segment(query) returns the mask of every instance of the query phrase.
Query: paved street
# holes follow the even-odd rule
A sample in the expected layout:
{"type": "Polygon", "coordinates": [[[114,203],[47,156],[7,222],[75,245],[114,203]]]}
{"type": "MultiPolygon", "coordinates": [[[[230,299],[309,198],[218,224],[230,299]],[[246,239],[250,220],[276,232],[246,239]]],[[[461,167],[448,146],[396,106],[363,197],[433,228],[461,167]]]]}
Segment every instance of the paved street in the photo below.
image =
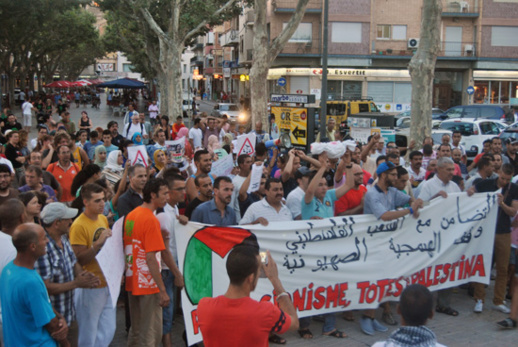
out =
{"type": "MultiPolygon", "coordinates": [[[[427,325],[438,335],[438,341],[449,346],[509,346],[516,345],[518,330],[500,331],[494,323],[503,319],[507,316],[491,309],[490,304],[492,296],[492,281],[487,295],[488,301],[483,314],[472,313],[474,302],[464,290],[458,289],[453,298],[454,306],[461,314],[457,317],[452,317],[441,314],[435,316],[427,325]]],[[[396,328],[392,328],[386,333],[379,333],[374,336],[367,336],[360,331],[358,320],[361,315],[357,312],[355,322],[347,322],[339,317],[336,326],[350,336],[344,340],[324,337],[319,334],[322,326],[321,322],[312,322],[311,329],[315,337],[311,340],[302,340],[297,333],[290,333],[285,336],[290,346],[368,346],[379,340],[385,339],[396,328]]],[[[111,111],[105,104],[105,98],[103,93],[101,109],[97,110],[90,107],[86,109],[93,121],[94,126],[100,126],[105,127],[109,120],[115,119],[122,123],[122,117],[113,117],[111,111]]],[[[117,331],[112,346],[126,346],[126,337],[123,308],[118,308],[118,314],[117,331]]],[[[181,316],[177,316],[173,330],[174,346],[184,346],[181,336],[183,330],[183,321],[181,316]]],[[[83,108],[71,108],[72,119],[77,122],[83,108]]],[[[213,108],[210,102],[200,101],[200,110],[208,112],[213,108]]],[[[15,112],[21,121],[21,111],[16,107],[15,112]]],[[[378,312],[379,317],[382,312],[378,312]]],[[[395,313],[395,304],[393,310],[395,313]]]]}

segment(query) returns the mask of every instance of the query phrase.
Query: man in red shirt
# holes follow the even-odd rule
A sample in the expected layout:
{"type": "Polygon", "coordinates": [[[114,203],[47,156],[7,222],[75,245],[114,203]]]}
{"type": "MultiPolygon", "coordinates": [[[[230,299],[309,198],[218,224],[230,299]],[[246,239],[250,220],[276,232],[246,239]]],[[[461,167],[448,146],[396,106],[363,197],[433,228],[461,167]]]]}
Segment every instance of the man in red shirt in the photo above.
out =
{"type": "Polygon", "coordinates": [[[277,266],[271,255],[267,251],[267,265],[263,265],[256,247],[239,245],[232,250],[228,257],[226,266],[230,281],[229,288],[224,295],[213,298],[204,298],[200,300],[198,307],[198,321],[204,340],[205,347],[224,346],[246,346],[251,347],[260,346],[264,347],[268,346],[268,337],[270,332],[283,334],[288,331],[298,329],[299,323],[295,309],[289,295],[284,289],[278,276],[277,266]],[[279,307],[270,302],[263,301],[259,302],[250,298],[250,294],[255,288],[257,284],[261,267],[272,284],[276,294],[276,300],[279,307]]]}
{"type": "Polygon", "coordinates": [[[348,192],[335,202],[335,216],[362,214],[363,212],[363,198],[368,189],[363,185],[364,172],[360,166],[356,164],[353,164],[354,184],[354,188],[350,189],[348,192]]]}
{"type": "Polygon", "coordinates": [[[162,179],[151,179],[146,184],[143,190],[143,204],[135,209],[126,216],[124,223],[124,244],[127,264],[126,277],[126,289],[129,293],[129,301],[131,320],[131,326],[128,338],[128,346],[157,346],[161,343],[162,335],[162,307],[168,307],[170,300],[161,276],[160,263],[160,253],[165,250],[160,224],[153,211],[166,206],[169,190],[167,182],[162,179]]]}
{"type": "Polygon", "coordinates": [[[63,192],[61,197],[60,202],[72,202],[75,198],[71,193],[71,186],[74,178],[80,170],[77,165],[70,160],[70,154],[71,154],[69,146],[65,145],[62,145],[57,148],[58,158],[60,159],[56,162],[49,165],[46,170],[52,174],[56,179],[59,183],[62,188],[63,192]]]}

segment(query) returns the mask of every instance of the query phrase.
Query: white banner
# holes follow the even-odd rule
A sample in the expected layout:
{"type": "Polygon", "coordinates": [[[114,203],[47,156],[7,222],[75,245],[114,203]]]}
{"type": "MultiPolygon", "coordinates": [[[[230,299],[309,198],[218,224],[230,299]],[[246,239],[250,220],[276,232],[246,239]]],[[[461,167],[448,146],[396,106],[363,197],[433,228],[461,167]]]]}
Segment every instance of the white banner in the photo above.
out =
{"type": "Polygon", "coordinates": [[[254,133],[249,133],[247,134],[241,135],[237,137],[237,156],[241,155],[242,154],[247,154],[251,156],[253,155],[255,151],[256,139],[256,134],[254,133]]]}
{"type": "Polygon", "coordinates": [[[182,163],[184,160],[183,155],[184,157],[185,147],[185,139],[183,136],[182,138],[172,141],[165,141],[165,145],[167,150],[167,153],[172,162],[177,163],[182,163]]]}
{"type": "Polygon", "coordinates": [[[215,175],[216,177],[223,176],[229,176],[232,171],[234,167],[233,155],[228,155],[212,163],[211,174],[215,175]]]}
{"type": "Polygon", "coordinates": [[[98,263],[106,280],[112,301],[113,307],[116,307],[121,287],[121,281],[125,268],[125,257],[123,249],[123,237],[122,226],[124,218],[120,218],[112,227],[112,236],[108,238],[96,257],[98,263]]]}
{"type": "MultiPolygon", "coordinates": [[[[389,222],[378,221],[373,215],[358,215],[319,220],[270,223],[267,227],[256,225],[241,228],[210,226],[193,223],[177,227],[176,238],[181,270],[184,274],[185,288],[182,292],[182,303],[189,345],[203,340],[197,322],[197,304],[201,298],[223,295],[227,289],[229,282],[225,267],[226,257],[232,248],[255,234],[261,250],[269,250],[278,265],[279,275],[285,289],[291,296],[300,317],[347,310],[375,308],[385,301],[397,301],[403,289],[409,284],[420,283],[434,291],[470,282],[489,283],[497,207],[495,193],[479,194],[469,197],[464,193],[449,194],[448,199],[439,198],[431,201],[430,205],[423,209],[418,219],[408,216],[389,222]]],[[[258,300],[273,301],[273,288],[267,279],[260,278],[252,297],[258,300]]]]}
{"type": "Polygon", "coordinates": [[[138,145],[140,146],[135,146],[127,147],[128,151],[128,159],[129,159],[132,166],[138,164],[144,165],[147,168],[149,164],[148,161],[148,156],[145,145],[138,145]]]}

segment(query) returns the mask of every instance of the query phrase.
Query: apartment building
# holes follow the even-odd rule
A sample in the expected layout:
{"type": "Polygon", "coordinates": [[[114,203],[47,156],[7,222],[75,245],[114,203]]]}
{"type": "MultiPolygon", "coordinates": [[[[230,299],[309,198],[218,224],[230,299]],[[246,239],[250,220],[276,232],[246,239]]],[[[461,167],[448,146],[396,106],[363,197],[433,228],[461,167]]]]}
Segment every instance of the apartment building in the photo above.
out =
{"type": "MultiPolygon", "coordinates": [[[[328,45],[328,95],[333,98],[349,97],[359,95],[372,97],[384,112],[398,112],[410,108],[411,83],[407,65],[419,45],[422,1],[408,0],[329,0],[328,45]]],[[[442,0],[441,29],[441,46],[436,66],[433,101],[434,107],[447,108],[458,104],[477,103],[490,103],[518,105],[518,23],[514,17],[518,12],[518,0],[442,0]],[[467,93],[468,85],[476,89],[472,96],[467,93]]],[[[320,99],[323,14],[323,0],[310,0],[303,18],[297,30],[274,62],[269,72],[269,88],[271,92],[314,94],[320,99]],[[288,83],[282,87],[277,85],[277,80],[284,76],[288,83]]],[[[248,94],[246,77],[252,62],[253,9],[246,9],[239,19],[223,28],[222,35],[230,35],[232,53],[230,71],[225,74],[228,83],[223,88],[239,96],[248,94]]],[[[268,29],[271,40],[276,37],[289,20],[297,4],[297,0],[269,0],[268,5],[268,29]]]]}

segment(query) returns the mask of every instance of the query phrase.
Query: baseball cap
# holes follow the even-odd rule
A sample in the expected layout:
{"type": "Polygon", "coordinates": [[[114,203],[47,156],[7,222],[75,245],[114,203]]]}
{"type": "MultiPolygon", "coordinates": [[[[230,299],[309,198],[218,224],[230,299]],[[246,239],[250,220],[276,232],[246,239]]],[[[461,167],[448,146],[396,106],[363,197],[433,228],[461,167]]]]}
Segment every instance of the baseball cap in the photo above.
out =
{"type": "Polygon", "coordinates": [[[41,212],[41,218],[44,224],[50,224],[56,220],[61,219],[70,219],[75,217],[78,213],[78,209],[70,208],[62,203],[54,202],[45,206],[41,212]]]}
{"type": "Polygon", "coordinates": [[[391,162],[389,161],[387,161],[382,163],[377,167],[376,172],[376,174],[379,176],[383,173],[389,170],[391,170],[396,168],[399,167],[395,165],[391,162]]]}
{"type": "Polygon", "coordinates": [[[296,180],[310,175],[311,171],[309,168],[305,167],[301,167],[295,172],[294,176],[296,180]]]}
{"type": "Polygon", "coordinates": [[[518,143],[518,138],[509,137],[506,141],[506,144],[513,144],[518,143]]]}

